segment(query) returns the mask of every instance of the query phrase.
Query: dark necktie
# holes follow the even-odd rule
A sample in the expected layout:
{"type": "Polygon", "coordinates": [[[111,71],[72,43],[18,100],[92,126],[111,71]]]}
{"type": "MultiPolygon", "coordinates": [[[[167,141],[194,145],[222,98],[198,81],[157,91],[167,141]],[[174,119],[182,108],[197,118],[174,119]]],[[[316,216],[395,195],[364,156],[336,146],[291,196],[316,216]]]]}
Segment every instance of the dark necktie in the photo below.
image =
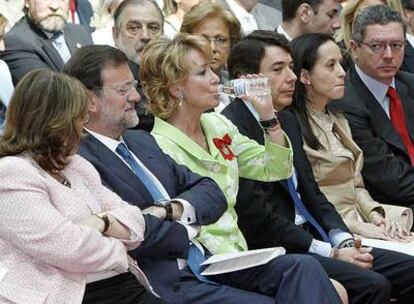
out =
{"type": "Polygon", "coordinates": [[[306,207],[303,203],[296,190],[292,176],[291,178],[287,179],[287,181],[289,192],[293,200],[296,207],[300,213],[318,232],[324,241],[330,243],[330,240],[327,234],[307,209],[306,207]]]}
{"type": "Polygon", "coordinates": [[[414,146],[409,134],[407,127],[403,106],[400,97],[396,91],[393,87],[389,87],[387,93],[388,98],[389,96],[390,106],[390,118],[392,123],[394,127],[398,133],[409,155],[412,166],[414,163],[414,146]]]}
{"type": "Polygon", "coordinates": [[[127,163],[131,168],[135,174],[141,181],[145,186],[150,193],[154,201],[161,201],[167,199],[161,192],[153,180],[148,174],[144,168],[135,160],[131,153],[128,149],[124,143],[120,143],[116,149],[116,150],[127,163]]]}
{"type": "MultiPolygon", "coordinates": [[[[149,192],[155,201],[159,201],[167,199],[158,188],[152,179],[144,169],[134,158],[131,153],[128,149],[124,143],[120,143],[116,149],[116,150],[132,169],[135,174],[141,181],[149,192]]],[[[187,261],[190,268],[195,275],[200,281],[207,282],[213,284],[217,284],[211,281],[210,281],[200,274],[204,268],[200,264],[206,260],[202,252],[192,243],[189,248],[189,252],[187,261]]]]}

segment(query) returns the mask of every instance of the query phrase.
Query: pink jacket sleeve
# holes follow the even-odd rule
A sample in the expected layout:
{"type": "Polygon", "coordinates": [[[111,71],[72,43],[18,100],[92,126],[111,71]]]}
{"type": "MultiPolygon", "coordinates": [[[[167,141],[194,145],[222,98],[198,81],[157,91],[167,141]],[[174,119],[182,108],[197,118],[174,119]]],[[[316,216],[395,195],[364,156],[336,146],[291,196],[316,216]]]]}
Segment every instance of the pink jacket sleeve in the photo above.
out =
{"type": "MultiPolygon", "coordinates": [[[[103,237],[98,231],[75,224],[69,219],[61,214],[58,210],[60,202],[55,198],[65,198],[63,194],[51,196],[46,179],[34,165],[27,159],[20,157],[5,157],[0,162],[0,238],[7,241],[24,252],[43,262],[70,272],[86,273],[103,271],[111,269],[119,271],[126,271],[128,266],[127,255],[125,247],[121,241],[115,239],[103,237]]],[[[65,200],[64,204],[70,202],[70,197],[65,200]]]]}

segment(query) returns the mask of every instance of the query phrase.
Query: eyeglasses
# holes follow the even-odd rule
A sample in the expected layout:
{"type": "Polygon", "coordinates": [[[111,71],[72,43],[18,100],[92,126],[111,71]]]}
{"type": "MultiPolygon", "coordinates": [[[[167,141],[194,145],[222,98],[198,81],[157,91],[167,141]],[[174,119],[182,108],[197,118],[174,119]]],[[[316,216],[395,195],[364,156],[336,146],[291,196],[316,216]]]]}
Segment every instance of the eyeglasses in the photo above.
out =
{"type": "Polygon", "coordinates": [[[218,47],[227,47],[230,40],[230,38],[223,37],[217,36],[219,37],[208,37],[203,35],[203,37],[211,43],[212,42],[218,47]]]}
{"type": "Polygon", "coordinates": [[[136,91],[137,89],[138,81],[136,80],[133,81],[122,85],[116,88],[107,86],[101,87],[96,88],[101,90],[106,88],[115,92],[120,96],[125,97],[127,97],[130,93],[133,87],[136,91]]]}
{"type": "Polygon", "coordinates": [[[394,53],[400,52],[404,47],[404,42],[397,41],[386,43],[388,42],[379,42],[367,43],[363,41],[359,43],[368,46],[373,53],[377,54],[381,54],[386,50],[387,46],[390,46],[391,52],[394,53]]]}

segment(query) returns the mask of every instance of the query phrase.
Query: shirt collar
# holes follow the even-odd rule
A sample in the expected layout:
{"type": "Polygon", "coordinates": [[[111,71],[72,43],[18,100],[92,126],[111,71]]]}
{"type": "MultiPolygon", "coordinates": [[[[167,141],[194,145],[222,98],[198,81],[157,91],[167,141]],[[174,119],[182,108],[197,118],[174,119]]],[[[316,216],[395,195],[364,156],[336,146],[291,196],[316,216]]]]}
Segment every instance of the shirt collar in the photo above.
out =
{"type": "Polygon", "coordinates": [[[411,46],[414,47],[414,35],[412,35],[408,33],[406,33],[406,38],[411,46]]]}
{"type": "Polygon", "coordinates": [[[84,128],[84,129],[98,140],[113,152],[116,152],[116,150],[119,144],[122,143],[126,144],[125,143],[121,135],[120,140],[116,140],[107,136],[106,136],[90,130],[91,129],[84,128]]]}
{"type": "MultiPolygon", "coordinates": [[[[365,73],[355,64],[355,68],[358,75],[361,79],[362,81],[368,89],[374,96],[378,102],[382,102],[386,96],[387,91],[389,86],[382,83],[374,79],[365,73]]],[[[394,88],[395,88],[395,80],[393,77],[393,79],[390,86],[394,88]]]]}
{"type": "Polygon", "coordinates": [[[283,25],[279,25],[277,28],[277,32],[280,34],[284,35],[285,36],[287,40],[292,41],[292,38],[290,36],[282,26],[283,25]]]}

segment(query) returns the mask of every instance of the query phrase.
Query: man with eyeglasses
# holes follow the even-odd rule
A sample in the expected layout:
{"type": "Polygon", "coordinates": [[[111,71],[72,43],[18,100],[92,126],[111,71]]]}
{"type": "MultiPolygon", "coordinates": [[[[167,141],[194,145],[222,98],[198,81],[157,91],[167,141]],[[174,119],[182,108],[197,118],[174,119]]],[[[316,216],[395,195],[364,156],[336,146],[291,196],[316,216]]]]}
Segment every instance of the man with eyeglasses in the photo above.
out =
{"type": "MultiPolygon", "coordinates": [[[[126,201],[141,208],[144,214],[146,225],[143,246],[129,254],[135,258],[146,279],[146,287],[164,299],[168,303],[182,303],[180,286],[180,269],[184,267],[183,260],[187,258],[189,247],[189,240],[198,233],[198,226],[215,222],[221,215],[227,206],[224,196],[216,184],[210,178],[203,178],[189,171],[186,167],[177,165],[172,159],[162,152],[151,135],[141,130],[128,130],[139,122],[134,106],[142,100],[136,89],[136,82],[128,66],[128,60],[124,53],[117,49],[106,45],[95,45],[80,48],[64,67],[64,72],[82,82],[89,98],[88,119],[85,125],[85,136],[80,145],[79,154],[92,163],[100,174],[103,184],[118,194],[126,201]]],[[[147,292],[143,292],[140,303],[145,304],[166,303],[147,292]]]]}
{"type": "Polygon", "coordinates": [[[136,110],[140,119],[140,124],[135,127],[149,131],[152,129],[154,117],[147,112],[145,96],[142,92],[141,85],[139,79],[139,67],[142,51],[147,44],[155,37],[163,34],[163,28],[164,18],[161,10],[155,1],[151,0],[124,0],[117,8],[114,14],[114,20],[113,37],[116,47],[125,53],[129,60],[129,66],[135,79],[138,80],[138,90],[143,98],[143,102],[136,104],[136,110]]]}
{"type": "Polygon", "coordinates": [[[387,6],[377,5],[365,9],[358,14],[354,22],[352,37],[350,44],[355,65],[349,72],[346,78],[345,94],[342,100],[333,102],[331,106],[342,111],[349,121],[354,139],[363,151],[364,155],[364,164],[362,172],[365,184],[370,193],[377,201],[414,208],[414,100],[414,74],[399,71],[404,58],[405,34],[405,24],[400,14],[387,6]]]}

